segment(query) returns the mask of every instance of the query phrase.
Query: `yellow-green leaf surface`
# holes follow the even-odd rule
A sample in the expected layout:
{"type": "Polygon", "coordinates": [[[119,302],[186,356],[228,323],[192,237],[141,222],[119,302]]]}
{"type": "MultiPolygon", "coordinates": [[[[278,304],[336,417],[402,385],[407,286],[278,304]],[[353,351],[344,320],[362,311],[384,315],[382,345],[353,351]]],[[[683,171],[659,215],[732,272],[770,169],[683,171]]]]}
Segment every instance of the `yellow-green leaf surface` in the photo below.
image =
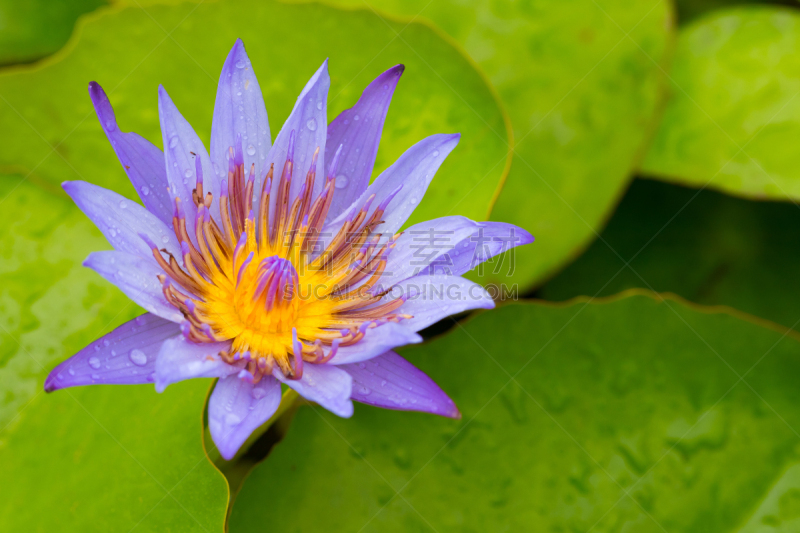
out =
{"type": "MultiPolygon", "coordinates": [[[[671,49],[672,16],[670,3],[659,0],[587,0],[516,2],[508,0],[480,0],[472,3],[455,0],[329,0],[336,4],[357,7],[368,5],[377,11],[430,20],[461,44],[492,82],[512,123],[516,151],[507,179],[490,218],[516,224],[533,233],[537,243],[515,251],[514,268],[509,269],[510,260],[484,277],[485,282],[519,283],[521,290],[535,286],[583,248],[600,228],[626,186],[655,125],[664,85],[663,72],[671,49]]],[[[461,93],[460,85],[452,85],[454,99],[461,93]]],[[[491,162],[499,168],[506,162],[499,158],[491,162]]],[[[403,31],[397,40],[409,39],[403,31]]]]}
{"type": "Polygon", "coordinates": [[[793,143],[800,130],[800,37],[800,12],[782,7],[750,6],[716,12],[697,20],[681,30],[671,75],[672,95],[655,138],[641,169],[646,175],[693,186],[707,186],[749,198],[800,199],[800,154],[793,143]]]}
{"type": "Polygon", "coordinates": [[[228,496],[225,480],[207,460],[202,445],[202,405],[211,380],[182,383],[160,395],[151,386],[101,386],[70,389],[44,394],[43,379],[54,365],[123,322],[143,312],[108,283],[80,264],[90,251],[109,247],[99,232],[69,200],[43,191],[17,176],[0,175],[0,198],[5,222],[0,229],[0,391],[0,486],[5,487],[0,505],[0,531],[136,531],[221,531],[228,496]]]}
{"type": "Polygon", "coordinates": [[[157,86],[162,83],[184,116],[192,123],[201,138],[208,142],[218,76],[225,58],[237,37],[244,41],[263,90],[273,136],[277,134],[303,87],[327,56],[332,77],[329,119],[356,102],[364,87],[381,72],[400,62],[407,68],[398,87],[386,123],[376,168],[385,169],[408,147],[432,133],[461,132],[463,140],[443,166],[410,223],[450,214],[459,214],[483,221],[503,172],[502,162],[509,155],[502,114],[486,82],[465,57],[426,25],[386,23],[370,11],[345,12],[321,5],[301,6],[251,0],[224,0],[216,2],[121,8],[99,12],[83,20],[76,39],[58,56],[35,69],[0,75],[0,120],[4,125],[0,145],[0,167],[20,168],[38,181],[55,184],[65,180],[84,179],[134,197],[134,192],[96,120],[86,89],[89,80],[96,80],[109,92],[121,129],[135,131],[161,146],[157,109],[157,86]],[[401,29],[405,38],[395,38],[401,29]]]}
{"type": "Polygon", "coordinates": [[[796,378],[800,369],[800,344],[795,337],[732,316],[642,294],[597,303],[575,302],[565,307],[534,303],[513,304],[480,314],[445,336],[401,352],[430,375],[454,398],[464,416],[457,422],[428,415],[389,411],[358,405],[353,419],[342,420],[318,408],[301,407],[287,436],[247,480],[232,510],[231,532],[263,531],[266,523],[274,531],[380,532],[409,531],[653,532],[674,531],[704,533],[796,531],[800,462],[800,411],[796,378]]]}
{"type": "Polygon", "coordinates": [[[75,22],[80,15],[92,11],[105,4],[105,0],[71,0],[67,1],[29,0],[0,0],[0,65],[30,62],[55,52],[65,44],[72,32],[75,22]]]}
{"type": "Polygon", "coordinates": [[[580,257],[537,291],[537,297],[558,301],[581,295],[606,296],[637,287],[676,293],[693,302],[709,305],[725,305],[800,330],[800,278],[797,273],[800,262],[800,210],[795,204],[786,202],[754,202],[707,189],[702,191],[653,180],[635,180],[598,240],[580,257]]]}

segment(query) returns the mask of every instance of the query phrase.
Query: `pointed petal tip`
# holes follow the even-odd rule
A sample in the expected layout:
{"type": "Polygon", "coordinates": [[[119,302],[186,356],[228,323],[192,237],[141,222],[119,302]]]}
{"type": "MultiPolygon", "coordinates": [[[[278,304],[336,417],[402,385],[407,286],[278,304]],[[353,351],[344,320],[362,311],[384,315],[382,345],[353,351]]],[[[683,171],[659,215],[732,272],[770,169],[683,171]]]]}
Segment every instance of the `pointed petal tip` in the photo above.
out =
{"type": "Polygon", "coordinates": [[[243,54],[246,58],[247,56],[243,42],[241,38],[237,38],[234,44],[228,54],[226,63],[234,59],[238,56],[243,54]]]}
{"type": "Polygon", "coordinates": [[[171,102],[171,100],[166,90],[162,84],[158,84],[158,100],[160,105],[164,100],[171,102]]]}
{"type": "Polygon", "coordinates": [[[58,388],[55,382],[55,373],[58,367],[56,367],[47,377],[44,383],[44,390],[46,393],[50,393],[58,389],[58,388]]]}
{"type": "Polygon", "coordinates": [[[351,418],[354,413],[354,405],[352,400],[348,399],[347,401],[338,407],[336,411],[331,411],[338,416],[342,418],[351,418]]]}
{"type": "Polygon", "coordinates": [[[234,458],[239,448],[233,448],[232,446],[228,446],[223,443],[218,443],[214,442],[220,454],[224,460],[229,461],[234,458]]]}
{"type": "Polygon", "coordinates": [[[524,245],[529,244],[535,241],[535,237],[527,231],[522,228],[515,226],[517,230],[520,234],[520,245],[524,245]]]}
{"type": "Polygon", "coordinates": [[[487,298],[481,306],[480,304],[480,308],[487,309],[493,309],[497,306],[496,305],[495,301],[487,294],[487,298]]]}

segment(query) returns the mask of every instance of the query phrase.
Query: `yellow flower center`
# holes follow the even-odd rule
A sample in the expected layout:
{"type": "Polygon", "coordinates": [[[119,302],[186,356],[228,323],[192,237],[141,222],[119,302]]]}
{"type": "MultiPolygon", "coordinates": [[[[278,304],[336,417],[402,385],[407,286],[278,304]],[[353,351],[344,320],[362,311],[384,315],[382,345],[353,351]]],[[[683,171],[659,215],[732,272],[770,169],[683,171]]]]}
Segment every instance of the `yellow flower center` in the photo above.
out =
{"type": "Polygon", "coordinates": [[[370,213],[371,197],[358,212],[350,215],[321,251],[321,231],[335,190],[335,157],[322,191],[313,199],[317,152],[299,195],[289,204],[292,169],[292,141],[284,167],[274,203],[270,205],[273,171],[271,167],[264,181],[256,214],[248,208],[253,205],[255,179],[253,166],[246,181],[241,156],[231,148],[228,180],[223,180],[220,200],[221,226],[208,215],[213,199],[211,193],[203,194],[202,169],[197,165],[198,181],[192,197],[198,211],[194,226],[195,240],[190,239],[180,198],[176,198],[176,210],[172,223],[182,246],[183,264],[151,243],[154,256],[167,275],[160,277],[166,298],[185,315],[184,336],[196,343],[231,341],[230,349],[219,354],[231,364],[241,360],[256,382],[277,364],[286,377],[297,379],[302,375],[303,362],[324,363],[336,354],[337,348],[358,342],[368,329],[387,321],[398,321],[409,316],[393,313],[405,301],[401,298],[386,301],[372,290],[381,276],[398,234],[381,244],[381,235],[370,230],[379,223],[390,197],[370,213]]]}

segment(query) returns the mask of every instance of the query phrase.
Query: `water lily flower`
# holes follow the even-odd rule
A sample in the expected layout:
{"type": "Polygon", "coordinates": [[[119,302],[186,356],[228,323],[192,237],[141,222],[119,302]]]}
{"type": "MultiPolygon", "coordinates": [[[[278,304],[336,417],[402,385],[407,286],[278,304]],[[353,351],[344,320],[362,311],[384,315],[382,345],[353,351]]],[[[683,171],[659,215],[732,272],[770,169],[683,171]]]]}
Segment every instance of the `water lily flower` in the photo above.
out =
{"type": "Polygon", "coordinates": [[[398,64],[375,79],[352,107],[327,124],[327,95],[330,83],[326,60],[306,85],[273,144],[261,91],[243,44],[237,40],[222,68],[214,110],[209,152],[162,87],[158,89],[158,105],[164,152],[137,134],[121,132],[107,96],[95,81],[88,87],[102,127],[144,205],[80,180],[62,184],[64,189],[107,238],[114,250],[94,252],[83,263],[119,288],[148,312],[114,330],[55,367],[45,382],[45,391],[90,384],[154,384],[159,393],[171,383],[191,378],[218,378],[208,406],[209,431],[222,456],[230,460],[248,437],[276,411],[281,400],[282,384],[343,418],[353,415],[353,400],[383,408],[422,411],[455,418],[461,416],[453,401],[427,376],[391,350],[423,340],[417,332],[451,314],[495,305],[484,289],[460,276],[478,263],[533,238],[525,231],[504,223],[478,223],[459,216],[447,216],[400,231],[447,155],[457,146],[459,134],[434,135],[417,143],[369,184],[386,112],[404,67],[398,64]],[[419,234],[435,231],[441,235],[432,253],[419,254],[419,234]]]}

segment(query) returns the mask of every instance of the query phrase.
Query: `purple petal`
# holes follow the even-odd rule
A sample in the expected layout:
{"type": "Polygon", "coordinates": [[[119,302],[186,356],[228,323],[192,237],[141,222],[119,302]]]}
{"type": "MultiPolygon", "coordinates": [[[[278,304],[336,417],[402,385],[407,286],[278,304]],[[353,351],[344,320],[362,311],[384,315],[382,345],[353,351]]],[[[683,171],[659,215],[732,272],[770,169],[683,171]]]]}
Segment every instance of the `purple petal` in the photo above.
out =
{"type": "Polygon", "coordinates": [[[352,379],[348,373],[334,366],[307,364],[304,368],[302,379],[296,380],[286,379],[276,365],[272,374],[278,379],[307,399],[317,403],[328,410],[341,417],[349,418],[353,412],[353,406],[350,399],[352,379]]]}
{"type": "Polygon", "coordinates": [[[268,375],[254,385],[235,376],[229,376],[218,381],[211,396],[208,409],[209,429],[213,440],[223,458],[230,461],[255,429],[268,420],[276,411],[281,401],[281,390],[280,383],[268,375]]]}
{"type": "Polygon", "coordinates": [[[442,274],[461,275],[471,270],[479,264],[514,247],[529,244],[534,241],[534,237],[524,230],[511,224],[499,222],[482,222],[474,233],[457,244],[454,249],[444,251],[425,268],[419,274],[442,274]]]}
{"type": "Polygon", "coordinates": [[[116,286],[132,300],[147,311],[172,322],[179,323],[184,320],[183,315],[164,298],[162,287],[157,276],[164,273],[154,261],[121,252],[111,251],[92,252],[82,265],[94,270],[104,278],[116,286]]]}
{"type": "Polygon", "coordinates": [[[412,318],[402,320],[401,325],[414,331],[421,330],[448,316],[477,308],[490,309],[495,306],[493,299],[487,291],[480,285],[458,276],[437,275],[414,276],[394,286],[391,292],[387,294],[385,298],[390,299],[402,295],[409,299],[395,311],[396,313],[412,315],[412,318]]]}
{"type": "MultiPolygon", "coordinates": [[[[327,108],[327,97],[330,84],[326,60],[309,81],[301,93],[291,113],[278,134],[266,160],[264,168],[269,170],[270,164],[274,164],[274,177],[271,192],[271,200],[273,204],[270,208],[270,217],[275,213],[274,204],[287,154],[291,132],[295,130],[295,140],[293,156],[293,177],[289,199],[290,205],[301,189],[311,165],[314,152],[318,147],[320,151],[317,161],[317,177],[315,181],[313,197],[315,198],[321,191],[325,181],[324,158],[326,142],[327,108]]],[[[255,191],[261,191],[262,176],[258,176],[255,191]]]]}
{"type": "Polygon", "coordinates": [[[461,216],[449,216],[420,223],[410,227],[400,236],[393,250],[389,253],[386,266],[383,274],[378,282],[378,288],[375,292],[381,292],[404,280],[427,270],[428,265],[437,258],[447,253],[456,257],[463,252],[457,248],[459,244],[473,234],[480,228],[480,224],[461,216]]]}
{"type": "Polygon", "coordinates": [[[351,375],[353,379],[351,398],[362,403],[389,409],[426,412],[457,419],[461,418],[461,414],[452,400],[443,392],[439,386],[424,373],[396,353],[391,351],[365,362],[340,367],[351,375]]]}
{"type": "Polygon", "coordinates": [[[92,220],[109,242],[116,250],[146,258],[155,265],[151,249],[139,235],[144,234],[161,248],[167,249],[182,265],[182,257],[180,251],[180,244],[174,232],[162,221],[139,204],[111,191],[83,181],[72,181],[61,184],[65,191],[82,211],[92,220]]]}
{"type": "Polygon", "coordinates": [[[404,70],[404,65],[397,65],[380,75],[365,89],[356,105],[342,112],[328,127],[325,153],[326,161],[332,161],[335,153],[341,145],[342,149],[336,171],[337,185],[329,210],[329,216],[334,218],[353,203],[366,189],[373,169],[385,119],[394,90],[404,70]]]}
{"type": "MultiPolygon", "coordinates": [[[[255,164],[255,175],[261,177],[265,176],[267,169],[263,165],[271,144],[271,140],[267,113],[260,88],[251,63],[241,40],[237,39],[223,66],[219,81],[212,124],[210,148],[212,161],[222,177],[222,172],[227,173],[229,148],[234,147],[238,134],[241,140],[245,172],[249,173],[250,166],[255,164]]],[[[261,190],[257,188],[255,197],[259,196],[261,190]]]]}
{"type": "Polygon", "coordinates": [[[140,316],[122,325],[94,342],[54,368],[47,377],[44,387],[46,392],[69,387],[94,384],[139,384],[153,382],[156,357],[163,341],[179,333],[179,326],[149,313],[140,316]]]}
{"type": "MultiPolygon", "coordinates": [[[[172,198],[180,197],[187,219],[187,224],[191,229],[197,213],[197,207],[192,200],[192,192],[196,187],[196,157],[200,158],[203,175],[203,185],[204,193],[211,192],[214,200],[210,209],[210,215],[219,222],[220,179],[212,164],[205,147],[191,126],[180,113],[163,87],[159,86],[158,108],[164,148],[166,171],[170,194],[172,198]]],[[[190,237],[197,245],[195,231],[188,231],[190,237]]]]}
{"type": "Polygon", "coordinates": [[[119,160],[142,201],[148,210],[155,215],[169,227],[172,227],[172,202],[167,190],[167,182],[164,155],[157,147],[139,135],[132,132],[126,133],[119,130],[113,109],[102,87],[97,82],[89,82],[89,92],[99,121],[119,160]]]}
{"type": "Polygon", "coordinates": [[[370,359],[399,346],[418,343],[422,341],[422,337],[417,334],[410,327],[392,322],[389,322],[374,328],[367,329],[363,338],[352,345],[340,347],[335,356],[331,359],[330,364],[335,365],[340,365],[360,362],[370,359]]]}
{"type": "Polygon", "coordinates": [[[391,166],[377,177],[373,182],[350,207],[323,228],[323,232],[335,232],[347,216],[360,210],[371,195],[375,195],[371,209],[371,213],[385,200],[395,193],[395,195],[388,204],[382,217],[383,223],[372,229],[376,233],[392,234],[399,230],[420,202],[440,165],[457,144],[460,138],[460,134],[437,134],[422,140],[410,148],[391,166]]]}
{"type": "Polygon", "coordinates": [[[164,342],[158,355],[155,365],[155,384],[157,392],[161,392],[170,384],[187,379],[196,378],[204,378],[225,377],[240,372],[241,368],[225,363],[219,356],[219,352],[230,350],[230,342],[208,343],[200,343],[196,344],[189,341],[182,335],[178,335],[164,342]]]}

